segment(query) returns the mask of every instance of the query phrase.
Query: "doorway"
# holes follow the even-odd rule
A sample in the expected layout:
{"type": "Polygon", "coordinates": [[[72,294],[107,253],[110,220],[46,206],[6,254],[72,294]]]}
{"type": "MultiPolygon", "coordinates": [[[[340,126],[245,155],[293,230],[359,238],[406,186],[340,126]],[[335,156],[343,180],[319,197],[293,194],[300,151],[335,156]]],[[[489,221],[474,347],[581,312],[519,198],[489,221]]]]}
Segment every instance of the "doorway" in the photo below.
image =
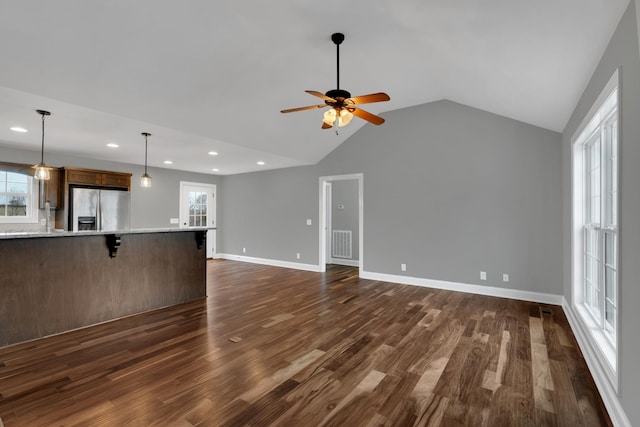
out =
{"type": "MultiPolygon", "coordinates": [[[[216,227],[216,185],[210,184],[188,182],[180,181],[180,228],[201,227],[216,227]]],[[[206,246],[207,258],[215,258],[216,254],[216,230],[207,230],[206,246]]]]}
{"type": "Polygon", "coordinates": [[[320,207],[319,212],[320,219],[319,224],[319,271],[326,272],[326,263],[336,259],[336,251],[341,253],[339,263],[347,265],[356,265],[362,272],[364,259],[363,242],[363,174],[350,174],[346,175],[325,176],[319,178],[320,199],[319,203],[320,207]],[[334,208],[339,211],[346,208],[346,204],[338,203],[333,194],[333,183],[339,184],[345,181],[353,181],[357,188],[357,195],[352,202],[357,213],[357,223],[345,228],[352,228],[352,230],[334,230],[334,208]],[[353,246],[353,252],[358,254],[357,265],[354,259],[350,264],[346,256],[353,246]],[[334,233],[341,243],[337,248],[332,244],[334,233]],[[347,252],[341,252],[346,248],[347,252]],[[351,239],[354,234],[356,238],[351,239]]]}

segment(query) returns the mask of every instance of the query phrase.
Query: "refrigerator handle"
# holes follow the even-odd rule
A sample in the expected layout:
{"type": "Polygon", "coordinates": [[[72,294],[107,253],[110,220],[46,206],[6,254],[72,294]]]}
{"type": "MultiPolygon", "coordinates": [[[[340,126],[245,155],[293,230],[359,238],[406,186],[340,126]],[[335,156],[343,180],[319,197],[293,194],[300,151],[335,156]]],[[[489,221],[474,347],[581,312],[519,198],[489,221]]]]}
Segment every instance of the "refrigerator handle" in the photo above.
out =
{"type": "Polygon", "coordinates": [[[98,199],[96,207],[96,227],[97,231],[98,231],[102,230],[103,226],[102,225],[102,215],[101,200],[100,193],[98,193],[98,199]]]}

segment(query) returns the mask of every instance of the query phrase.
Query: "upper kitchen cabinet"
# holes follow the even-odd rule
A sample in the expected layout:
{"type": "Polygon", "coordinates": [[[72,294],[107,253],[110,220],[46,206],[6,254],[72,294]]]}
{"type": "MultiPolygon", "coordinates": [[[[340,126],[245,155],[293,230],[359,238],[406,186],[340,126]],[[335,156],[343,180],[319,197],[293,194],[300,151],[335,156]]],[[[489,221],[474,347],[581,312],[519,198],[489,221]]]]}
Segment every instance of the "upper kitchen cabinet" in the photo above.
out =
{"type": "Polygon", "coordinates": [[[75,168],[64,168],[65,180],[66,184],[75,184],[95,186],[103,186],[115,188],[120,188],[130,190],[131,180],[131,173],[125,173],[75,168]]]}

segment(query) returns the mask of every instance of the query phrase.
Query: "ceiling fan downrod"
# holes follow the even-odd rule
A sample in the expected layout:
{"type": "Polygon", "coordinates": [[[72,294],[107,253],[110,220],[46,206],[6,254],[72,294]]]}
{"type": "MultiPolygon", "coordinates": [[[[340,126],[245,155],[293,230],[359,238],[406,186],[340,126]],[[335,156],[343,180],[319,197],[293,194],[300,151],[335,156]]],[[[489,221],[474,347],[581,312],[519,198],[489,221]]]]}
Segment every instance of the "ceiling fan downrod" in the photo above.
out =
{"type": "Polygon", "coordinates": [[[340,45],[344,40],[345,37],[343,33],[334,33],[331,37],[332,41],[336,44],[337,58],[337,84],[336,89],[340,91],[340,60],[339,49],[340,45]]]}
{"type": "Polygon", "coordinates": [[[335,33],[331,35],[331,39],[334,43],[336,45],[337,59],[336,63],[337,67],[337,82],[336,89],[330,90],[325,95],[335,99],[340,98],[347,99],[351,97],[351,94],[347,91],[340,89],[340,61],[339,48],[340,44],[344,41],[345,37],[343,33],[335,33]]]}

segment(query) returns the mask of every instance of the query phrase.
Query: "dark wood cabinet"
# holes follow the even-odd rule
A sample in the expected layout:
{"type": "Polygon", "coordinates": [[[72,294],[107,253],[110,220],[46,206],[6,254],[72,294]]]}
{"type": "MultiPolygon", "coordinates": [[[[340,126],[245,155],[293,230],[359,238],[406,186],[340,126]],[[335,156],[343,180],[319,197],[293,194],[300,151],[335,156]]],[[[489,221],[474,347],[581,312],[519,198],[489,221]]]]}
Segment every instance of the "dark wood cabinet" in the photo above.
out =
{"type": "Polygon", "coordinates": [[[98,172],[85,170],[77,170],[65,168],[65,182],[68,184],[77,184],[96,185],[100,185],[100,177],[98,172]]]}
{"type": "Polygon", "coordinates": [[[56,209],[60,204],[60,169],[56,168],[52,168],[50,171],[50,179],[45,181],[41,180],[38,185],[39,189],[39,209],[45,209],[45,204],[48,200],[51,209],[56,209]]]}
{"type": "Polygon", "coordinates": [[[66,184],[75,184],[97,186],[103,186],[121,188],[130,190],[131,176],[133,174],[127,173],[113,172],[73,168],[64,168],[65,174],[65,180],[66,184]]]}
{"type": "Polygon", "coordinates": [[[131,180],[131,174],[109,173],[103,173],[101,177],[101,185],[112,187],[120,187],[124,188],[125,187],[130,190],[131,180]]]}

